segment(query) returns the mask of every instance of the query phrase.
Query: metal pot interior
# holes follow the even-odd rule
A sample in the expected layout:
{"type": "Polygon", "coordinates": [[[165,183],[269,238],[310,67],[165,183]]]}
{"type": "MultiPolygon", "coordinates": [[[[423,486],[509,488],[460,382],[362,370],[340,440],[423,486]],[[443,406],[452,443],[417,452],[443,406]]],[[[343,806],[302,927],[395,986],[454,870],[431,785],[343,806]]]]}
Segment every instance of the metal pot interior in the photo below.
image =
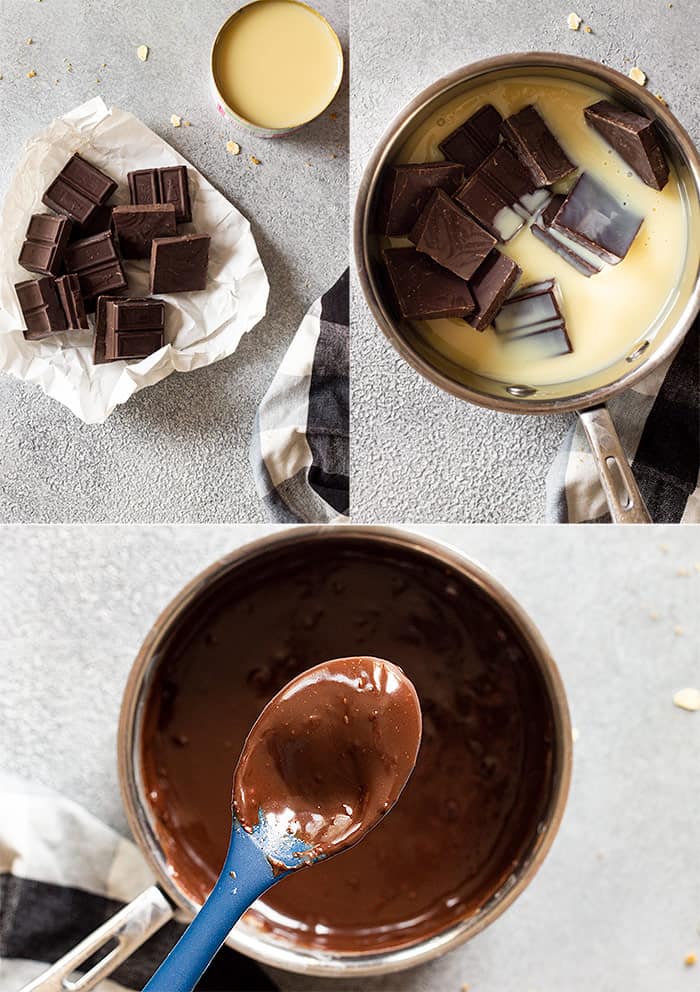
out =
{"type": "Polygon", "coordinates": [[[657,99],[627,78],[606,67],[587,60],[558,55],[529,53],[524,55],[502,56],[469,66],[432,85],[404,109],[381,140],[365,172],[358,196],[355,224],[355,247],[358,270],[363,290],[377,322],[402,356],[428,379],[456,396],[492,408],[521,413],[537,413],[581,409],[595,405],[637,380],[672,354],[700,307],[700,157],[680,125],[657,99]],[[472,371],[447,358],[427,341],[410,322],[396,318],[387,296],[380,253],[385,240],[373,233],[372,220],[375,213],[383,168],[400,159],[403,145],[425,122],[436,117],[448,105],[480,85],[526,74],[566,80],[593,86],[607,98],[657,120],[666,154],[678,176],[687,223],[688,241],[677,249],[685,254],[680,277],[653,327],[640,328],[640,338],[628,354],[602,370],[578,379],[536,387],[526,382],[500,382],[472,371]]]}
{"type": "Polygon", "coordinates": [[[419,536],[382,528],[352,527],[335,534],[323,529],[300,527],[289,533],[275,535],[246,546],[215,565],[185,588],[163,613],[148,636],[133,667],[123,701],[119,737],[119,769],[123,800],[133,834],[167,894],[183,909],[192,914],[198,907],[168,871],[167,857],[150,815],[141,772],[141,751],[144,711],[153,677],[181,618],[201,607],[205,597],[226,584],[233,570],[262,556],[272,562],[291,545],[300,557],[311,542],[323,541],[330,556],[336,541],[351,541],[384,549],[406,549],[411,553],[468,577],[474,588],[492,600],[514,628],[540,676],[553,715],[554,739],[548,799],[538,828],[528,842],[526,854],[507,880],[477,914],[424,941],[394,950],[350,954],[301,949],[253,926],[244,917],[226,940],[230,946],[262,962],[299,973],[343,977],[385,973],[409,967],[432,958],[479,932],[504,910],[530,882],[553,841],[563,813],[569,786],[571,758],[571,733],[567,704],[559,675],[536,629],[507,592],[475,564],[448,548],[419,536]]]}

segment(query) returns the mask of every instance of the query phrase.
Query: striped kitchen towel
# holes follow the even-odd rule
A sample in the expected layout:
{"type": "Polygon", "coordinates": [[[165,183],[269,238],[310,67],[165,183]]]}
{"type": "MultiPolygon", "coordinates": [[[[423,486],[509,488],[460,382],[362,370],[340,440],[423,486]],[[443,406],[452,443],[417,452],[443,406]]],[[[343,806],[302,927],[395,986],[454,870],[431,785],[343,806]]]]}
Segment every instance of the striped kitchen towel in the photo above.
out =
{"type": "MultiPolygon", "coordinates": [[[[32,981],[140,893],[153,884],[153,877],[137,847],[68,799],[23,782],[11,775],[0,775],[0,992],[16,992],[32,981]]],[[[170,920],[112,974],[95,987],[102,992],[123,992],[142,989],[185,929],[182,923],[170,920]]],[[[228,948],[222,948],[196,988],[213,992],[273,992],[278,988],[256,963],[228,948]]]]}
{"type": "Polygon", "coordinates": [[[325,523],[344,520],[349,511],[349,273],[347,269],[333,287],[314,303],[305,316],[257,412],[250,454],[257,490],[272,520],[282,523],[325,523]]]}
{"type": "MultiPolygon", "coordinates": [[[[609,409],[652,519],[656,523],[700,523],[700,317],[672,359],[609,402],[609,409]]],[[[568,433],[547,476],[546,522],[572,523],[609,522],[610,518],[592,455],[581,426],[578,422],[568,433]]]]}

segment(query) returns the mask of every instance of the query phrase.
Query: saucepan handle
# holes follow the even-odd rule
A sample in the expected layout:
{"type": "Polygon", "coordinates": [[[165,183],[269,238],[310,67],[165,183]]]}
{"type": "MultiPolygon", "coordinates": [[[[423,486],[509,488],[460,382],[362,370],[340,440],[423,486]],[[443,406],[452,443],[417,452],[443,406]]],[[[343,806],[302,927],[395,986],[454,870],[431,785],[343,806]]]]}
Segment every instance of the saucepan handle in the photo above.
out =
{"type": "Polygon", "coordinates": [[[36,979],[23,987],[19,992],[88,992],[111,973],[174,915],[174,909],[158,887],[154,885],[147,889],[43,973],[36,979]],[[101,951],[105,951],[104,955],[84,974],[76,976],[76,972],[87,960],[101,951]]]}
{"type": "Polygon", "coordinates": [[[612,518],[613,523],[653,523],[639,490],[630,465],[623,450],[611,416],[606,406],[603,405],[579,412],[581,422],[591,447],[612,518]]]}

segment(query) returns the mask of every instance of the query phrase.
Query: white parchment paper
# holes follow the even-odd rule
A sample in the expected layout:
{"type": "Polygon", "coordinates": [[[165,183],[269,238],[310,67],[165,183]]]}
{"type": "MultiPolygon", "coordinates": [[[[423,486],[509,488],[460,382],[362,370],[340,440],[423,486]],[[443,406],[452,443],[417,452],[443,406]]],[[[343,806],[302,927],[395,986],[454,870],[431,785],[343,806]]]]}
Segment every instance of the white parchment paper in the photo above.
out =
{"type": "MultiPolygon", "coordinates": [[[[126,402],[136,391],[160,381],[174,371],[185,372],[205,366],[234,353],[241,339],[265,314],[270,287],[247,219],[168,144],[129,112],[107,106],[97,97],[57,119],[27,142],[6,196],[0,226],[0,369],[39,385],[46,394],[68,406],[73,413],[87,423],[103,423],[117,405],[126,402]],[[193,222],[178,229],[212,235],[206,291],[163,296],[167,304],[166,347],[145,359],[129,363],[122,361],[96,366],[92,363],[93,332],[60,333],[39,341],[26,341],[23,336],[24,322],[13,285],[32,276],[20,267],[17,260],[31,213],[48,211],[41,203],[42,193],[74,152],[78,152],[120,184],[112,202],[128,202],[127,172],[138,169],[182,164],[188,166],[193,222]]],[[[130,296],[148,296],[148,260],[124,262],[130,296]]]]}

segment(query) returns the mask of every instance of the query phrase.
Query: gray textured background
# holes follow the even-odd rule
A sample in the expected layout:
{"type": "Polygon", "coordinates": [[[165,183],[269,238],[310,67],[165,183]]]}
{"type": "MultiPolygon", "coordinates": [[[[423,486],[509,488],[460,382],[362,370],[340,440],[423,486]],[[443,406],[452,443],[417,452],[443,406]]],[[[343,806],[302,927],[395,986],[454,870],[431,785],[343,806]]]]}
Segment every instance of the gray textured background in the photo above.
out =
{"type": "MultiPolygon", "coordinates": [[[[650,90],[661,93],[697,142],[700,138],[698,43],[698,0],[610,0],[604,3],[570,0],[352,0],[351,188],[355,191],[370,153],[392,119],[419,91],[446,73],[485,56],[528,50],[555,50],[596,59],[626,73],[636,63],[648,73],[650,90]],[[572,9],[591,25],[592,33],[570,31],[565,20],[572,9]]],[[[352,352],[353,382],[353,509],[355,518],[372,522],[386,519],[491,522],[537,522],[544,518],[544,476],[572,417],[525,418],[485,411],[442,393],[401,360],[376,327],[358,287],[354,292],[352,352]]]]}
{"type": "MultiPolygon", "coordinates": [[[[255,411],[308,305],[333,283],[347,263],[347,75],[331,110],[299,133],[271,142],[234,130],[216,111],[209,87],[209,51],[217,29],[237,5],[237,0],[200,0],[190,3],[155,0],[0,0],[0,122],[0,195],[2,199],[23,142],[55,117],[97,94],[137,115],[185,156],[249,217],[272,288],[266,318],[245,338],[234,356],[204,370],[173,376],[140,393],[115,411],[104,426],[87,426],[37,388],[0,375],[0,521],[69,521],[204,522],[265,520],[248,464],[248,448],[255,411]],[[235,159],[224,149],[229,138],[239,140],[243,153],[235,159]],[[172,128],[169,117],[175,113],[191,121],[191,127],[172,128]],[[150,46],[149,60],[141,64],[135,50],[141,43],[150,46]],[[249,161],[252,153],[263,162],[258,168],[249,161]]],[[[317,0],[316,6],[331,20],[347,52],[348,26],[347,0],[317,0]]]]}
{"type": "MultiPolygon", "coordinates": [[[[698,988],[698,970],[682,965],[686,952],[700,952],[700,889],[697,800],[700,713],[686,713],[671,705],[676,690],[700,683],[698,592],[700,588],[700,530],[671,528],[455,528],[433,526],[419,529],[455,544],[480,561],[512,591],[539,626],[561,668],[578,734],[571,799],[560,834],[544,867],[524,896],[484,934],[442,959],[412,972],[361,983],[368,992],[458,992],[465,982],[471,992],[683,992],[698,988]]],[[[219,555],[266,530],[244,526],[188,528],[0,528],[0,590],[2,690],[0,697],[0,766],[65,792],[123,831],[115,767],[115,734],[120,696],[132,659],[157,613],[189,578],[219,555]]],[[[347,984],[278,975],[286,991],[347,989],[347,984]]]]}

